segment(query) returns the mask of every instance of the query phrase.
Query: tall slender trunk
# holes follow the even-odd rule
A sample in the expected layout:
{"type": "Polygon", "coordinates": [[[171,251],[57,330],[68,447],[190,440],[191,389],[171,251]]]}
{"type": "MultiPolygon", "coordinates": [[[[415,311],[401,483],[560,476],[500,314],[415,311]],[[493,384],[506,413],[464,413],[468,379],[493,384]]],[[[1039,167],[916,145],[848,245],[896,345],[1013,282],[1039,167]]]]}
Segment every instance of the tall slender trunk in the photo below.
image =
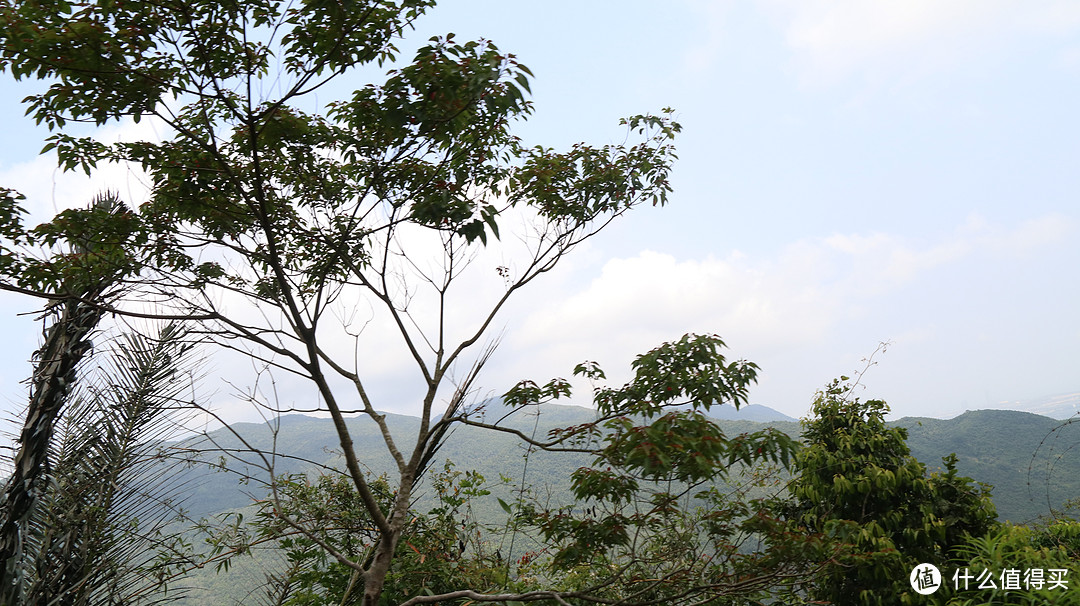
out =
{"type": "MultiPolygon", "coordinates": [[[[43,346],[36,352],[29,404],[19,441],[20,445],[14,460],[14,470],[0,498],[0,604],[20,605],[23,552],[34,507],[47,488],[49,469],[48,455],[55,425],[76,378],[76,367],[93,348],[88,336],[96,329],[104,310],[94,303],[102,301],[119,276],[106,277],[106,272],[99,276],[91,274],[65,281],[61,293],[47,310],[56,320],[46,329],[43,346]]],[[[95,196],[91,203],[92,210],[121,214],[129,211],[115,193],[107,192],[95,196]]],[[[69,242],[73,255],[87,255],[105,247],[122,245],[115,242],[102,242],[84,234],[83,241],[69,242]]]]}
{"type": "Polygon", "coordinates": [[[58,318],[45,330],[45,342],[35,355],[37,360],[33,374],[30,401],[20,439],[20,446],[15,458],[13,473],[0,500],[0,604],[19,604],[20,566],[29,522],[34,506],[47,487],[49,466],[48,454],[55,424],[76,377],[75,370],[80,361],[89,353],[91,346],[88,336],[96,327],[102,315],[102,311],[75,298],[57,304],[58,318]]]}

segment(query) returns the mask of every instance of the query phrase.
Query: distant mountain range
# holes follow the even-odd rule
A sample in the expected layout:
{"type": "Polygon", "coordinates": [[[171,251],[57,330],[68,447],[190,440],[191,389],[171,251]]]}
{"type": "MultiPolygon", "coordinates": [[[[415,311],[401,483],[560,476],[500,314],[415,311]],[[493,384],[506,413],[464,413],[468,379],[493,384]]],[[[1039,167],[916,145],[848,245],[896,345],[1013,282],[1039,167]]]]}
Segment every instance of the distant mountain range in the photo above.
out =
{"type": "Polygon", "coordinates": [[[720,420],[741,420],[754,421],[766,423],[773,422],[790,422],[797,423],[798,419],[791,417],[764,405],[744,405],[737,410],[733,407],[729,406],[720,406],[712,408],[709,412],[710,416],[720,420]]]}
{"type": "MultiPolygon", "coordinates": [[[[912,454],[933,471],[942,468],[941,458],[955,451],[960,474],[994,485],[992,494],[1000,519],[1021,522],[1032,521],[1080,495],[1080,423],[1069,423],[1032,413],[1003,410],[969,411],[951,420],[907,417],[891,423],[906,428],[912,454]]],[[[500,475],[535,486],[555,502],[568,500],[567,479],[572,471],[591,462],[589,456],[532,452],[525,467],[526,450],[515,436],[469,427],[458,427],[447,439],[432,467],[439,470],[448,459],[461,469],[472,469],[497,484],[500,475]]],[[[235,424],[232,429],[254,447],[289,454],[288,458],[275,458],[275,473],[305,473],[318,464],[343,467],[331,420],[291,414],[279,419],[276,437],[267,424],[235,424]]],[[[266,494],[257,482],[239,482],[235,473],[210,473],[204,465],[181,471],[176,481],[187,487],[184,505],[195,517],[242,508],[266,494]]],[[[232,569],[228,575],[215,574],[209,569],[197,571],[188,581],[194,592],[181,606],[249,602],[247,592],[258,586],[273,555],[263,554],[232,569]]],[[[797,421],[764,406],[747,406],[736,412],[730,406],[718,406],[709,411],[728,435],[758,430],[767,425],[797,437],[802,428],[797,421]],[[750,417],[773,419],[761,422],[750,417]]],[[[515,415],[503,423],[529,435],[544,436],[549,429],[585,423],[595,418],[595,410],[574,406],[548,405],[515,415]]],[[[375,475],[391,469],[391,462],[374,423],[367,417],[348,419],[360,461],[375,475]]],[[[241,444],[238,438],[227,430],[217,430],[208,437],[225,455],[229,467],[266,478],[256,470],[257,457],[246,456],[248,463],[232,458],[241,444]]],[[[472,508],[481,519],[499,519],[501,512],[494,497],[513,499],[509,486],[492,486],[492,495],[472,508]]],[[[416,430],[419,419],[410,416],[386,414],[391,431],[403,437],[416,430]]],[[[483,415],[490,423],[509,410],[497,402],[490,402],[483,415]]],[[[428,507],[426,489],[421,488],[418,510],[428,507]]],[[[206,453],[206,460],[218,461],[219,453],[206,453]]]]}
{"type": "MultiPolygon", "coordinates": [[[[949,420],[908,417],[890,423],[907,428],[911,453],[933,470],[941,467],[941,457],[956,452],[960,473],[995,487],[993,494],[1000,518],[1024,523],[1059,507],[1067,500],[1080,496],[1080,425],[1030,413],[1004,410],[970,411],[949,420]]],[[[275,460],[276,473],[306,472],[316,464],[341,467],[336,436],[330,420],[299,415],[282,416],[276,438],[266,424],[240,423],[232,428],[256,448],[272,450],[291,456],[275,460]]],[[[491,480],[503,474],[513,477],[521,470],[525,448],[515,436],[469,427],[457,427],[446,441],[432,467],[440,468],[447,458],[463,469],[476,469],[491,480]]],[[[239,485],[233,473],[208,473],[199,466],[184,473],[201,475],[193,480],[184,506],[198,516],[247,505],[262,492],[255,483],[239,485]]],[[[730,406],[718,406],[709,412],[729,434],[755,430],[768,425],[797,437],[802,429],[798,422],[765,406],[747,406],[736,412],[730,406]]],[[[595,411],[577,406],[543,405],[538,418],[535,412],[518,413],[502,424],[543,437],[549,429],[584,423],[594,419],[595,411]]],[[[527,483],[555,486],[563,485],[571,471],[590,462],[588,457],[541,453],[530,458],[527,483]]],[[[392,467],[374,423],[363,417],[348,420],[360,460],[376,475],[392,467]]],[[[415,431],[419,421],[417,417],[387,414],[387,420],[394,434],[404,437],[415,431]]],[[[241,447],[238,439],[223,429],[209,435],[221,450],[230,451],[241,447]]],[[[234,459],[228,466],[259,476],[253,456],[248,464],[234,459]]],[[[490,423],[507,409],[494,402],[485,413],[490,423]]],[[[217,461],[217,453],[206,457],[217,461]]]]}
{"type": "Polygon", "coordinates": [[[1026,523],[1060,508],[1067,500],[1080,498],[1080,424],[1025,412],[1009,410],[979,410],[966,412],[952,419],[906,418],[894,422],[909,429],[908,443],[913,454],[931,468],[940,468],[940,457],[951,452],[958,454],[958,470],[964,475],[994,486],[993,497],[1000,519],[1026,523]]]}

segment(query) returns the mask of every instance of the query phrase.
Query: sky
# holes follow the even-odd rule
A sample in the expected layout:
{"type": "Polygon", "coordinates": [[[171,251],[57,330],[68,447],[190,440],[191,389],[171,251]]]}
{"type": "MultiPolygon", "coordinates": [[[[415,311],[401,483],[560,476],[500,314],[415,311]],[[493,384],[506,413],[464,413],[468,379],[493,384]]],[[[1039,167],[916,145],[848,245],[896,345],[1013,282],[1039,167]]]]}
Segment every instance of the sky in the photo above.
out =
{"type": "MultiPolygon", "coordinates": [[[[794,417],[806,416],[816,391],[838,375],[854,375],[882,342],[889,345],[862,377],[862,396],[888,400],[894,416],[952,417],[966,410],[1006,407],[1056,394],[1080,392],[1080,115],[1080,2],[1041,0],[868,1],[780,0],[589,2],[516,3],[473,0],[436,7],[401,47],[414,48],[430,36],[454,32],[459,40],[486,38],[531,68],[535,114],[516,131],[525,141],[561,149],[580,141],[598,144],[622,142],[618,118],[672,107],[682,126],[669,206],[636,210],[591,241],[510,305],[495,323],[502,342],[481,380],[486,391],[499,394],[519,379],[565,376],[583,359],[600,362],[613,382],[625,381],[632,357],[688,332],[720,334],[733,357],[754,361],[763,369],[750,399],[794,417]]],[[[23,116],[19,100],[40,84],[12,82],[8,73],[1,78],[0,186],[21,190],[35,216],[79,204],[106,185],[133,199],[143,194],[137,172],[113,166],[89,178],[58,172],[54,157],[37,155],[48,132],[23,116]]],[[[28,315],[35,302],[6,294],[0,297],[0,322],[10,345],[0,353],[0,408],[15,410],[25,399],[25,379],[41,326],[28,315]]],[[[403,358],[369,355],[367,368],[383,410],[416,413],[414,373],[403,358]]],[[[229,420],[253,417],[221,375],[239,382],[244,362],[211,352],[215,359],[206,390],[229,420]]],[[[113,124],[96,133],[104,140],[156,134],[154,124],[113,124]]],[[[310,387],[280,378],[283,397],[291,403],[310,398],[310,387]]],[[[367,82],[359,77],[321,93],[323,103],[367,82]]],[[[575,402],[587,404],[587,389],[575,402]]]]}

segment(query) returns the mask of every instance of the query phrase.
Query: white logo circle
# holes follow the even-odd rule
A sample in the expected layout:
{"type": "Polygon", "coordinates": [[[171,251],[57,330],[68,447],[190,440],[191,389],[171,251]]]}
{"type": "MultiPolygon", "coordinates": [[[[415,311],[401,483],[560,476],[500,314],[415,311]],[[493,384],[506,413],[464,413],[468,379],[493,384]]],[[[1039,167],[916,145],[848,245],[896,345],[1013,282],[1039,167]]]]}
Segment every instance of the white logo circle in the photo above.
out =
{"type": "Polygon", "coordinates": [[[928,595],[934,593],[941,585],[942,579],[940,571],[936,566],[926,563],[919,563],[912,571],[909,577],[909,581],[912,588],[918,593],[922,595],[928,595]]]}

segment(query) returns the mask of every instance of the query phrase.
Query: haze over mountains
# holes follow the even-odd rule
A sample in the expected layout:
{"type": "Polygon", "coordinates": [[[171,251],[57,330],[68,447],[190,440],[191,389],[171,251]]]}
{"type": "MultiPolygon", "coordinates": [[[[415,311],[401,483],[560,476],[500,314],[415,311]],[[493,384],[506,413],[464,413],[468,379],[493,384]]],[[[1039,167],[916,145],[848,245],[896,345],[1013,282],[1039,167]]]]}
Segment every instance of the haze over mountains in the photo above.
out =
{"type": "MultiPolygon", "coordinates": [[[[1048,514],[1080,495],[1080,425],[1026,412],[999,410],[970,411],[950,420],[908,417],[889,423],[907,428],[911,453],[931,470],[941,469],[941,457],[956,452],[959,473],[994,486],[993,496],[1000,518],[1023,523],[1048,514]]],[[[276,436],[266,424],[242,423],[232,427],[254,447],[291,455],[276,460],[275,473],[309,472],[316,464],[341,467],[331,420],[297,415],[282,416],[276,436]]],[[[491,481],[502,475],[515,476],[521,469],[524,446],[515,436],[469,427],[457,427],[439,452],[432,467],[439,470],[447,459],[462,469],[476,469],[491,481]]],[[[239,485],[235,474],[197,472],[206,476],[194,480],[185,505],[196,516],[244,506],[262,495],[256,483],[239,485]]],[[[796,437],[801,433],[800,423],[765,406],[748,406],[737,412],[730,406],[718,406],[709,411],[728,435],[757,430],[767,424],[796,437]]],[[[595,412],[583,407],[548,404],[535,411],[515,414],[502,424],[542,436],[551,428],[575,425],[593,420],[595,412]]],[[[527,483],[559,489],[573,469],[590,463],[588,456],[539,453],[530,458],[527,483]]],[[[390,468],[390,461],[374,423],[365,417],[348,420],[360,459],[374,475],[390,468]]],[[[415,430],[418,418],[402,415],[386,415],[394,434],[404,436],[415,430]]],[[[219,447],[227,450],[241,446],[235,437],[222,430],[210,434],[219,447]]],[[[489,423],[502,415],[506,409],[493,402],[485,413],[489,423]]],[[[232,461],[229,466],[249,470],[258,478],[256,466],[232,461]]],[[[246,457],[253,463],[261,462],[254,457],[246,457]]]]}
{"type": "Polygon", "coordinates": [[[1080,411],[1080,392],[1072,392],[1070,393],[1059,394],[1033,399],[1013,402],[1007,401],[1000,404],[1000,409],[1024,411],[1055,419],[1064,420],[1076,416],[1080,411]]]}
{"type": "MultiPolygon", "coordinates": [[[[959,473],[994,486],[992,494],[1001,521],[1032,522],[1080,494],[1080,425],[1022,411],[972,410],[950,420],[908,417],[889,423],[907,428],[910,451],[932,471],[942,469],[941,458],[955,451],[959,473]]],[[[433,461],[432,471],[440,471],[447,460],[454,462],[459,470],[477,470],[494,485],[487,501],[474,503],[474,510],[481,519],[498,520],[502,514],[495,498],[513,499],[512,486],[499,484],[500,475],[511,478],[511,484],[524,482],[552,500],[573,500],[566,489],[570,472],[591,462],[588,455],[532,453],[524,467],[526,449],[515,436],[475,428],[457,427],[433,461]]],[[[277,419],[276,437],[269,424],[245,423],[232,426],[253,447],[292,455],[274,460],[276,474],[309,472],[319,465],[342,467],[331,420],[296,414],[277,419]]],[[[211,472],[203,465],[182,471],[188,481],[184,506],[195,518],[243,508],[266,495],[258,480],[267,478],[265,473],[231,458],[229,467],[254,473],[257,481],[240,483],[236,474],[211,472]]],[[[269,555],[242,562],[227,575],[219,575],[208,569],[197,573],[190,582],[197,589],[183,605],[230,603],[222,596],[239,596],[240,601],[262,581],[269,555]]],[[[737,412],[730,406],[718,406],[709,411],[728,435],[757,430],[768,425],[798,437],[801,424],[765,406],[748,406],[737,412]],[[743,415],[771,419],[762,421],[739,418],[743,415]]],[[[596,411],[581,407],[549,404],[508,418],[503,424],[541,437],[549,429],[592,421],[596,411]]],[[[374,475],[390,468],[391,463],[375,424],[365,417],[348,419],[360,460],[374,475]]],[[[417,417],[387,414],[386,418],[393,432],[403,436],[416,429],[417,417]]],[[[223,429],[210,434],[220,449],[239,448],[238,439],[223,429]]],[[[488,423],[500,418],[508,409],[492,401],[485,413],[488,423]]],[[[430,491],[421,485],[418,511],[429,506],[430,491]]],[[[208,452],[206,460],[218,461],[218,454],[208,452]]],[[[246,456],[252,463],[261,463],[258,457],[246,456]]]]}
{"type": "MultiPolygon", "coordinates": [[[[1067,420],[1080,414],[1080,391],[1050,395],[1015,401],[1007,400],[972,409],[968,409],[963,412],[979,410],[1003,410],[1027,412],[1057,420],[1067,420]]],[[[737,418],[766,421],[775,420],[798,420],[766,406],[753,405],[736,412],[732,409],[726,412],[729,416],[719,418],[737,418]],[[748,409],[755,409],[749,416],[742,413],[748,409]]],[[[929,418],[954,418],[963,413],[953,413],[929,418]]],[[[893,418],[897,412],[894,408],[893,418]]]]}

